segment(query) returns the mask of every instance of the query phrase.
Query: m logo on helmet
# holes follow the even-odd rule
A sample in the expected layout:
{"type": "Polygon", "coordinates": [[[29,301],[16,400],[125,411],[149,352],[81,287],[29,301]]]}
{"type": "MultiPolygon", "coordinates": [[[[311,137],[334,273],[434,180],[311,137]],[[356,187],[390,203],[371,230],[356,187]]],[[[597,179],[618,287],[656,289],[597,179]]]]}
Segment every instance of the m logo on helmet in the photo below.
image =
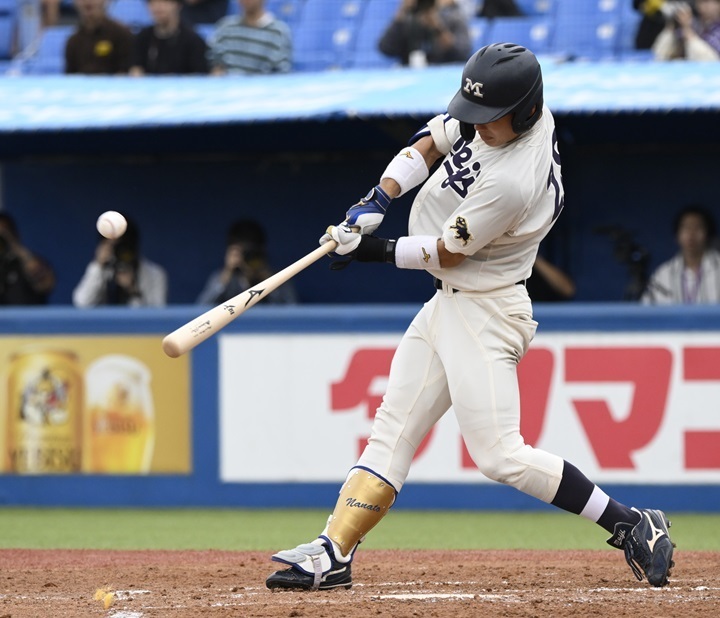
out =
{"type": "Polygon", "coordinates": [[[476,97],[483,98],[484,94],[482,93],[483,83],[479,82],[473,82],[470,78],[466,78],[465,82],[464,91],[471,94],[476,97]]]}

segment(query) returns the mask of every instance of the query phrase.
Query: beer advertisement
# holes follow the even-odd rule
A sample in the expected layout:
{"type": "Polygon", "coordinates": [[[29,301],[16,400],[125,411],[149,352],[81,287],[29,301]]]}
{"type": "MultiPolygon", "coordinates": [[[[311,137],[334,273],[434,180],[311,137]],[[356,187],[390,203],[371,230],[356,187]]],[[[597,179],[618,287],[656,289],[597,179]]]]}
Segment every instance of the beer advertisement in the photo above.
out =
{"type": "Polygon", "coordinates": [[[190,387],[189,364],[187,357],[169,361],[162,352],[156,336],[90,337],[59,337],[1,337],[0,378],[5,388],[0,400],[0,470],[5,474],[110,474],[114,475],[185,474],[190,473],[190,387]]]}

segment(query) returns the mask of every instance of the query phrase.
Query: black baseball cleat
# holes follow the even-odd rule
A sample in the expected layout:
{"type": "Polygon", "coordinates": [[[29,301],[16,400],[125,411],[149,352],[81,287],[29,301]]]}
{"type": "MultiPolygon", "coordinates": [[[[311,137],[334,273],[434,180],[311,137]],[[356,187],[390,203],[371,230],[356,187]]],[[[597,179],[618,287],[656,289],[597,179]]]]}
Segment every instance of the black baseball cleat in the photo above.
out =
{"type": "Polygon", "coordinates": [[[267,588],[272,589],[304,590],[329,590],[337,588],[351,589],[352,585],[351,565],[349,561],[345,563],[336,560],[332,551],[327,545],[303,544],[292,550],[281,551],[272,556],[272,560],[291,565],[288,569],[274,572],[267,578],[266,583],[267,588]]]}
{"type": "Polygon", "coordinates": [[[641,582],[644,574],[650,584],[657,587],[662,587],[668,584],[668,578],[674,565],[673,556],[675,545],[671,540],[669,534],[670,522],[662,511],[647,509],[640,510],[632,508],[640,514],[641,520],[638,524],[616,523],[614,534],[607,542],[612,546],[624,550],[626,559],[637,579],[641,582]]]}
{"type": "Polygon", "coordinates": [[[351,589],[352,585],[351,565],[337,563],[337,568],[334,568],[325,575],[321,577],[316,589],[314,582],[314,577],[301,571],[295,567],[275,572],[268,577],[266,581],[267,588],[272,589],[305,590],[329,590],[337,588],[351,589]]]}

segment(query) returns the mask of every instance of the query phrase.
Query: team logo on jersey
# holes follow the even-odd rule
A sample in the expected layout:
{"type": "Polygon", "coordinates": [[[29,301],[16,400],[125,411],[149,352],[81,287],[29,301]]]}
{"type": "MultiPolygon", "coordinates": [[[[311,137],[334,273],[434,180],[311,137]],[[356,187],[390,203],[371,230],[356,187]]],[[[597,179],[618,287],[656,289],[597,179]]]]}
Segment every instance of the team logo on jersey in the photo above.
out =
{"type": "Polygon", "coordinates": [[[444,189],[449,187],[462,198],[466,198],[471,186],[477,179],[481,171],[481,163],[477,160],[472,160],[473,154],[471,149],[461,136],[454,144],[450,153],[443,162],[443,167],[448,175],[442,182],[441,187],[444,189]]]}
{"type": "Polygon", "coordinates": [[[484,96],[482,89],[484,86],[484,84],[480,82],[473,82],[470,78],[466,78],[465,82],[464,91],[474,96],[479,98],[483,98],[484,96]]]}
{"type": "Polygon", "coordinates": [[[413,159],[412,152],[412,151],[408,149],[398,154],[398,156],[401,156],[409,159],[413,159]]]}
{"type": "Polygon", "coordinates": [[[455,229],[455,238],[461,240],[465,247],[473,238],[472,234],[469,232],[466,220],[462,217],[458,216],[455,221],[455,225],[450,226],[450,229],[455,229]]]}
{"type": "Polygon", "coordinates": [[[425,263],[428,263],[431,258],[430,254],[426,251],[424,247],[421,247],[423,255],[423,257],[422,258],[425,263]]]}

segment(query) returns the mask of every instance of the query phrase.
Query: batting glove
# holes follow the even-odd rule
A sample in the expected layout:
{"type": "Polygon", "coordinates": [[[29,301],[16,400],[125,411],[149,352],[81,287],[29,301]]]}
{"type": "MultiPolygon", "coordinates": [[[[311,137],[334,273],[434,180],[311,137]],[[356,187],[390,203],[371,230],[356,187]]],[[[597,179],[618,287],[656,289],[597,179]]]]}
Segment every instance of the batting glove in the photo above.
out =
{"type": "Polygon", "coordinates": [[[362,235],[354,231],[345,223],[338,226],[329,226],[325,234],[319,239],[320,246],[333,239],[338,245],[333,253],[342,256],[348,255],[355,251],[360,243],[362,235]]]}
{"type": "Polygon", "coordinates": [[[379,185],[372,189],[367,195],[354,205],[347,211],[345,223],[361,234],[372,234],[379,226],[392,199],[379,185]]]}

